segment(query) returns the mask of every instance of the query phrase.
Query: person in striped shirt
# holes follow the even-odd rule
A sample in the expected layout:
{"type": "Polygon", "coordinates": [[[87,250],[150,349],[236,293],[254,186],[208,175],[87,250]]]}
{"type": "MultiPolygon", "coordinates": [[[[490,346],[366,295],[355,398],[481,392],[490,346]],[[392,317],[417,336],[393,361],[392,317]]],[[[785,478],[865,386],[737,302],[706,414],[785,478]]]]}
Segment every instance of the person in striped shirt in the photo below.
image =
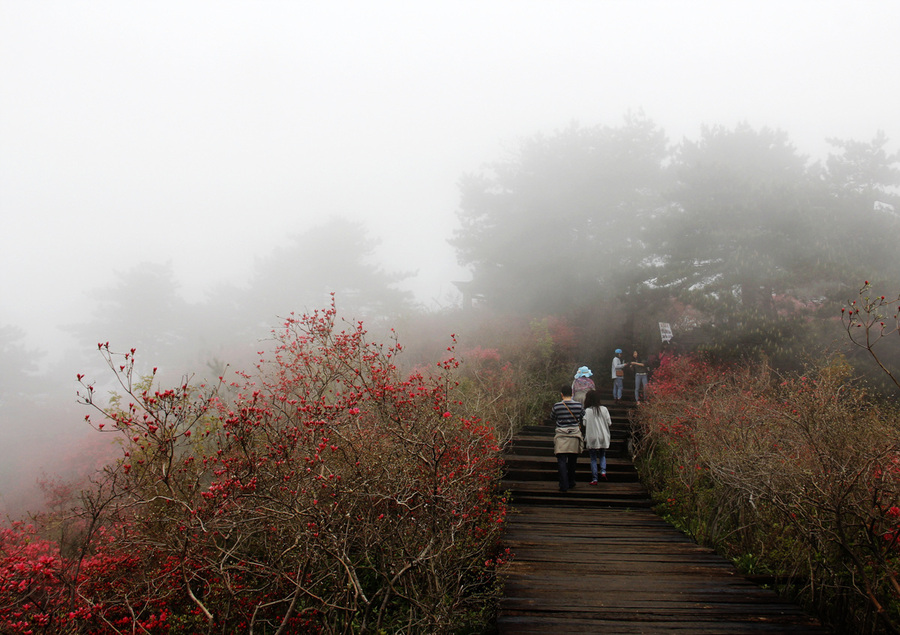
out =
{"type": "Polygon", "coordinates": [[[583,438],[581,427],[584,411],[583,405],[572,398],[572,386],[565,385],[560,389],[562,400],[554,404],[551,411],[551,420],[555,427],[554,444],[554,453],[558,459],[559,481],[559,490],[563,493],[575,487],[575,475],[577,459],[583,448],[583,438]]]}

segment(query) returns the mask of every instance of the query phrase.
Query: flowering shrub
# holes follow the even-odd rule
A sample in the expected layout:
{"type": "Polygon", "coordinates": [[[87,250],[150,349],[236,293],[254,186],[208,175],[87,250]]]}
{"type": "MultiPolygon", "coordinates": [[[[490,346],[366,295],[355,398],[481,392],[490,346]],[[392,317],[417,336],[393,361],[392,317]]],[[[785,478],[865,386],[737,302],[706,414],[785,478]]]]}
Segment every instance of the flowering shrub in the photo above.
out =
{"type": "Polygon", "coordinates": [[[460,378],[460,389],[467,410],[486,413],[489,419],[495,423],[500,442],[511,438],[517,426],[516,415],[516,399],[519,374],[511,362],[502,360],[498,348],[487,349],[477,346],[460,355],[464,361],[460,378]]]}
{"type": "Polygon", "coordinates": [[[80,526],[81,548],[73,554],[67,581],[73,632],[195,633],[200,632],[446,632],[483,619],[479,613],[495,592],[495,571],[507,556],[496,553],[507,505],[495,488],[502,464],[491,427],[464,410],[455,395],[458,362],[451,355],[430,371],[401,376],[394,362],[403,349],[395,340],[386,345],[368,342],[362,323],[340,325],[333,304],[329,309],[289,319],[275,337],[274,353],[230,385],[192,387],[187,379],[174,389],[154,388],[155,379],[133,378],[134,351],[116,356],[105,343],[99,346],[121,384],[122,392],[107,405],[101,404],[92,385],[85,382],[81,398],[103,415],[93,427],[120,437],[123,457],[103,471],[70,520],[80,526]]]}
{"type": "Polygon", "coordinates": [[[0,630],[4,633],[30,633],[41,632],[54,621],[65,624],[68,620],[63,610],[67,604],[66,590],[59,577],[61,560],[56,546],[38,536],[33,526],[16,523],[12,527],[0,529],[0,630]]]}
{"type": "Polygon", "coordinates": [[[841,310],[841,320],[850,341],[869,355],[876,365],[890,380],[896,387],[900,388],[900,374],[888,362],[889,354],[893,352],[893,360],[896,364],[899,356],[896,335],[900,335],[900,293],[894,300],[872,292],[869,281],[865,281],[859,291],[857,300],[849,300],[841,310]],[[885,350],[885,346],[892,346],[892,350],[885,350]],[[875,348],[880,345],[879,350],[875,348]]]}
{"type": "Polygon", "coordinates": [[[665,514],[698,539],[736,558],[749,572],[766,574],[818,609],[824,617],[849,632],[876,632],[897,629],[900,605],[900,422],[896,411],[872,402],[865,391],[853,384],[849,365],[837,359],[806,375],[780,377],[765,365],[714,367],[693,357],[668,358],[654,379],[650,402],[641,407],[637,422],[640,434],[637,464],[665,514]]]}
{"type": "Polygon", "coordinates": [[[462,363],[458,374],[462,413],[490,420],[501,445],[510,439],[521,427],[542,421],[553,402],[558,399],[558,385],[571,381],[570,367],[574,368],[571,358],[575,339],[573,329],[563,320],[552,316],[542,319],[526,320],[510,318],[493,319],[488,315],[479,317],[477,329],[464,339],[475,344],[464,350],[460,356],[462,363]]]}

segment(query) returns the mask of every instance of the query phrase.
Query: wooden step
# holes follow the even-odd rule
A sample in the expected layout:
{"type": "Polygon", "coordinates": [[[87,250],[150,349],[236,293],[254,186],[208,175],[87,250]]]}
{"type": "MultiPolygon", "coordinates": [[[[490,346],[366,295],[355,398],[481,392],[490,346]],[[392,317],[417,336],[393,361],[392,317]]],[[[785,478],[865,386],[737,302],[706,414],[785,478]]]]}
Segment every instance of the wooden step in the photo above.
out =
{"type": "Polygon", "coordinates": [[[634,404],[607,405],[616,415],[613,421],[613,443],[607,458],[608,480],[590,486],[590,463],[586,453],[579,457],[575,489],[559,493],[557,463],[552,444],[553,426],[541,425],[530,426],[510,442],[502,485],[513,501],[503,540],[516,555],[503,576],[504,586],[497,626],[502,635],[613,633],[667,633],[704,634],[797,633],[822,634],[831,632],[797,606],[780,599],[775,593],[738,574],[732,564],[705,547],[699,546],[655,514],[650,497],[627,454],[628,412],[634,404]]]}

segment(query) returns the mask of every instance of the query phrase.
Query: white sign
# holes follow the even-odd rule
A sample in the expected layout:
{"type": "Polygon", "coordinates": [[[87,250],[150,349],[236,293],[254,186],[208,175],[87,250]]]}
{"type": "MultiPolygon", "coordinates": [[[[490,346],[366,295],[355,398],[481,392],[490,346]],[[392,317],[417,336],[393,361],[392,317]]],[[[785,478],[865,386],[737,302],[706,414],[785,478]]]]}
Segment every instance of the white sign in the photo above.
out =
{"type": "Polygon", "coordinates": [[[661,338],[663,342],[670,342],[673,336],[670,325],[669,323],[660,322],[659,325],[661,338]]]}

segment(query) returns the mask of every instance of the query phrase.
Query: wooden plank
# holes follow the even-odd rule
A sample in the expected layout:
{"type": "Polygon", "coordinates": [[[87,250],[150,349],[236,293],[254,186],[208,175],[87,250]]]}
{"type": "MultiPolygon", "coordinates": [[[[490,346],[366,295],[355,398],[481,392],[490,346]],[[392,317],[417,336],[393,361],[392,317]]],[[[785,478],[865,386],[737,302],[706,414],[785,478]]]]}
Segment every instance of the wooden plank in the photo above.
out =
{"type": "Polygon", "coordinates": [[[578,487],[563,494],[558,491],[556,460],[552,453],[551,426],[531,426],[514,440],[507,458],[507,477],[503,483],[514,504],[505,531],[505,542],[516,555],[504,575],[504,596],[499,606],[498,629],[501,634],[555,633],[696,633],[701,634],[786,633],[830,633],[816,619],[741,575],[729,562],[686,537],[651,511],[652,503],[629,459],[622,456],[627,438],[627,408],[612,409],[614,446],[608,461],[609,481],[590,487],[589,460],[579,460],[578,487]]]}

